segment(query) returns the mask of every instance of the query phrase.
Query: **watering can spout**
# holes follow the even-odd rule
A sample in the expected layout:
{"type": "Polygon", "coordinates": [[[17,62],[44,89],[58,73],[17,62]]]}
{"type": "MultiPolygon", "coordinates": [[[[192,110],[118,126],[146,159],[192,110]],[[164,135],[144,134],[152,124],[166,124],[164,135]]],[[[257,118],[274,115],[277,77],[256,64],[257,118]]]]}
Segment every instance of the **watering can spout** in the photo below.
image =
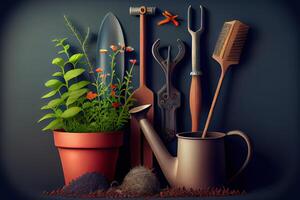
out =
{"type": "Polygon", "coordinates": [[[146,115],[152,104],[149,104],[140,106],[134,108],[129,111],[131,115],[131,116],[135,117],[139,123],[140,127],[146,138],[164,174],[171,186],[175,185],[177,171],[178,161],[176,157],[171,156],[171,155],[166,148],[156,132],[150,122],[147,120],[146,115]]]}

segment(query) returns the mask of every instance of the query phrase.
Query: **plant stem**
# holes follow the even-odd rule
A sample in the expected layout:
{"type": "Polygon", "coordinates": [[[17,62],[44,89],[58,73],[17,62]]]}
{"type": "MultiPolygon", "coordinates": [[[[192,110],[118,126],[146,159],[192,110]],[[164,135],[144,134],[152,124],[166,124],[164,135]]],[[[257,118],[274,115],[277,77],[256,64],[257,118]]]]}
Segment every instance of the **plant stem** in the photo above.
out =
{"type": "Polygon", "coordinates": [[[112,55],[111,63],[111,67],[110,65],[111,69],[111,76],[110,85],[112,85],[114,76],[114,66],[115,58],[115,54],[112,55]]]}
{"type": "Polygon", "coordinates": [[[118,116],[117,123],[116,121],[117,126],[119,126],[120,120],[120,118],[123,114],[128,103],[131,98],[132,98],[133,94],[132,94],[128,97],[128,101],[127,99],[122,107],[122,109],[119,115],[118,116]]]}
{"type": "Polygon", "coordinates": [[[128,79],[126,80],[125,93],[125,101],[123,106],[122,107],[121,113],[120,111],[116,124],[118,126],[119,126],[120,118],[123,114],[128,103],[131,99],[133,94],[131,94],[127,99],[127,94],[129,93],[128,89],[129,91],[129,86],[130,80],[132,76],[132,73],[134,65],[133,63],[128,74],[128,79]]]}
{"type": "MultiPolygon", "coordinates": [[[[65,72],[64,67],[61,67],[61,68],[63,75],[63,79],[64,79],[66,84],[65,85],[66,89],[67,87],[67,93],[69,91],[69,87],[68,82],[64,77],[65,76],[65,72]]],[[[66,105],[67,110],[68,108],[68,106],[66,105]]]]}
{"type": "Polygon", "coordinates": [[[90,77],[92,73],[93,75],[94,81],[96,81],[96,79],[95,75],[93,71],[93,67],[87,54],[86,45],[86,43],[88,39],[90,31],[89,27],[87,30],[87,32],[85,38],[82,42],[82,40],[80,36],[77,32],[76,30],[70,21],[67,17],[68,16],[64,15],[64,20],[65,18],[66,25],[71,31],[77,40],[80,45],[82,50],[88,66],[90,71],[89,70],[89,75],[90,77]]]}
{"type": "Polygon", "coordinates": [[[68,59],[70,58],[69,54],[67,49],[63,46],[64,50],[64,51],[68,59]]]}
{"type": "Polygon", "coordinates": [[[127,96],[128,90],[129,85],[132,74],[132,69],[133,71],[134,64],[132,64],[132,65],[129,72],[128,79],[126,82],[125,93],[125,102],[127,100],[127,96]]]}
{"type": "Polygon", "coordinates": [[[110,85],[114,84],[113,83],[114,75],[115,71],[114,67],[115,69],[115,63],[116,65],[115,60],[116,56],[120,53],[120,50],[117,50],[116,52],[112,54],[111,59],[111,74],[112,72],[111,77],[110,85]]]}

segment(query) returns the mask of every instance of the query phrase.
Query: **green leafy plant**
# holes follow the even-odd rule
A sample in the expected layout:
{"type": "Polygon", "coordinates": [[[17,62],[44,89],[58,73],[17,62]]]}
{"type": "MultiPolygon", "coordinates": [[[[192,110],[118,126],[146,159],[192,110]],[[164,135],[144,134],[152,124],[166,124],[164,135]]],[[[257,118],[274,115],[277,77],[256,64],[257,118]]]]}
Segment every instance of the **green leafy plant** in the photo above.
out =
{"type": "Polygon", "coordinates": [[[123,129],[128,122],[130,116],[129,111],[130,107],[133,106],[134,100],[132,97],[132,87],[131,83],[133,68],[136,63],[136,59],[129,60],[131,64],[130,68],[126,73],[122,82],[115,74],[116,57],[122,53],[134,51],[132,47],[110,45],[110,51],[107,49],[98,50],[104,56],[110,56],[111,60],[110,64],[111,74],[104,73],[102,68],[94,69],[87,54],[86,45],[89,33],[89,28],[87,34],[83,40],[65,15],[66,25],[77,39],[83,52],[72,54],[70,52],[70,44],[67,43],[67,38],[59,39],[54,39],[55,46],[59,48],[58,55],[60,55],[52,60],[52,64],[58,67],[58,71],[52,74],[52,78],[45,83],[45,86],[51,90],[44,95],[43,94],[42,99],[52,99],[40,109],[49,111],[38,122],[51,119],[52,121],[42,130],[49,130],[62,129],[68,132],[102,132],[117,131],[123,129]],[[94,75],[87,78],[82,76],[86,71],[88,67],[88,73],[94,75]],[[85,58],[85,62],[81,61],[85,58]],[[109,78],[109,82],[105,81],[109,78]]]}

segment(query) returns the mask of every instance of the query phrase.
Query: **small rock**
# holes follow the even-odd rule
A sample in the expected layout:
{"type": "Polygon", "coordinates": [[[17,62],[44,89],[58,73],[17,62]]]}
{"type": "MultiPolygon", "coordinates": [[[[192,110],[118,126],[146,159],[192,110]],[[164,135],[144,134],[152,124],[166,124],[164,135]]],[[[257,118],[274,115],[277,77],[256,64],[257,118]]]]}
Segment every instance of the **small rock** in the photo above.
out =
{"type": "Polygon", "coordinates": [[[159,181],[154,173],[150,170],[144,167],[140,166],[139,166],[130,170],[128,174],[125,177],[120,187],[119,187],[123,193],[124,192],[131,193],[139,195],[149,195],[154,194],[160,191],[160,185],[159,181]]]}

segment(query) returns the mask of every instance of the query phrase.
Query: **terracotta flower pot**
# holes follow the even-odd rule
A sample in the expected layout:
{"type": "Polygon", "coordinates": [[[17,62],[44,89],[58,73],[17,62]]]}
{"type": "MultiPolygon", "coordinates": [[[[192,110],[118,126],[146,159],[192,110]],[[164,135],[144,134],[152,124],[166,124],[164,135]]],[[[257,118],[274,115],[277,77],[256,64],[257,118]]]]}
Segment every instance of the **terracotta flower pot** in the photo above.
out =
{"type": "Polygon", "coordinates": [[[58,149],[64,174],[65,184],[69,184],[73,180],[85,173],[90,172],[98,172],[104,175],[111,182],[114,178],[116,165],[119,153],[119,148],[123,143],[123,132],[120,131],[116,132],[87,133],[72,133],[60,131],[54,131],[54,141],[55,145],[58,149]]]}

